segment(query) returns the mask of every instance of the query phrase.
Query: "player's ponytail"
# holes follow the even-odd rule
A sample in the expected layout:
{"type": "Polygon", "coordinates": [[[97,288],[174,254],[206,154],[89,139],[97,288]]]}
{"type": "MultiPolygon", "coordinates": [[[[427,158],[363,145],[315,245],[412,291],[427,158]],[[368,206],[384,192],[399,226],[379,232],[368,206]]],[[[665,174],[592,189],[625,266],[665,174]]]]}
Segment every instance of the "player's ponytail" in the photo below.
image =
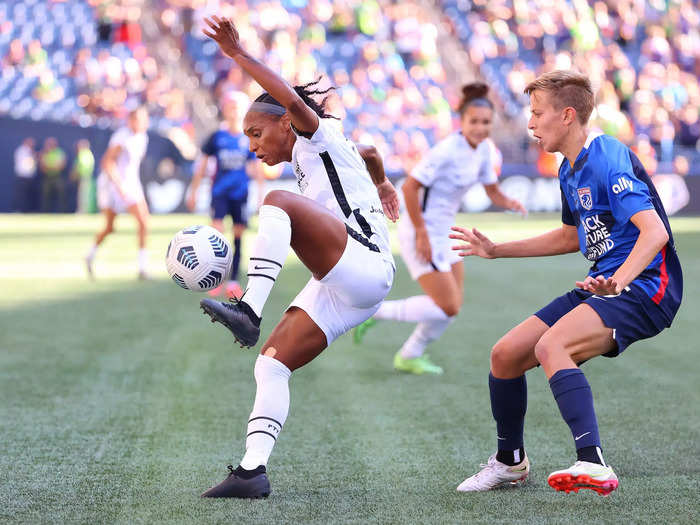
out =
{"type": "MultiPolygon", "coordinates": [[[[319,76],[316,80],[303,85],[298,85],[293,87],[297,94],[301,97],[305,104],[309,107],[321,118],[332,118],[338,120],[338,118],[326,112],[326,104],[330,95],[326,94],[336,89],[332,86],[324,90],[314,89],[323,77],[319,76]],[[312,96],[326,95],[319,103],[312,96]]],[[[256,98],[254,102],[259,102],[271,104],[276,106],[283,107],[283,105],[268,93],[266,92],[256,98]]]]}
{"type": "Polygon", "coordinates": [[[484,107],[494,108],[493,103],[488,98],[489,88],[484,82],[473,82],[463,86],[462,91],[462,97],[458,109],[460,115],[464,114],[468,107],[474,105],[484,107]]]}

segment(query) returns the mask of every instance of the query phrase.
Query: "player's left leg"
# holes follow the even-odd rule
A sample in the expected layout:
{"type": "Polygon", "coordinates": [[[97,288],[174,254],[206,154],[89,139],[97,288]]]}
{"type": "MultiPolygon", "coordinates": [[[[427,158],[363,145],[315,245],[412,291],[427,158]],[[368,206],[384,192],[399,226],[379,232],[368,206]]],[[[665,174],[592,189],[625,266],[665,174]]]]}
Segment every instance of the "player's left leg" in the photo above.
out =
{"type": "Polygon", "coordinates": [[[138,257],[139,279],[148,279],[147,268],[148,255],[146,249],[148,234],[148,227],[150,215],[145,199],[142,199],[138,202],[127,207],[127,211],[134,217],[137,222],[137,226],[138,244],[139,248],[138,257]]]}
{"type": "Polygon", "coordinates": [[[327,346],[326,336],[304,310],[292,306],[284,315],[263,346],[255,364],[254,373],[257,389],[253,408],[249,417],[246,441],[246,452],[237,468],[229,467],[230,472],[227,478],[219,484],[205,492],[201,497],[219,497],[252,498],[267,497],[271,491],[266,469],[267,462],[288,414],[290,401],[288,382],[292,372],[309,362],[321,353],[327,346]]]}
{"type": "MultiPolygon", "coordinates": [[[[417,323],[416,327],[394,358],[394,368],[401,370],[420,374],[425,372],[442,374],[443,369],[431,362],[425,351],[426,347],[431,343],[439,339],[456,317],[462,304],[462,291],[464,276],[463,264],[460,260],[452,265],[449,272],[433,272],[419,276],[418,281],[422,289],[426,292],[426,296],[416,296],[403,301],[410,303],[412,299],[416,300],[420,299],[432,301],[443,315],[432,318],[424,312],[424,317],[417,323]]],[[[380,310],[389,302],[384,302],[380,310]]]]}
{"type": "Polygon", "coordinates": [[[548,377],[551,389],[563,418],[569,425],[577,451],[577,461],[571,468],[552,473],[547,481],[555,490],[576,491],[582,488],[592,489],[607,495],[618,487],[618,481],[612,469],[603,460],[601,445],[591,389],[582,371],[578,368],[577,364],[597,356],[611,352],[617,348],[612,329],[607,327],[597,312],[590,306],[584,303],[576,307],[556,322],[540,339],[535,346],[535,355],[548,377]]]}

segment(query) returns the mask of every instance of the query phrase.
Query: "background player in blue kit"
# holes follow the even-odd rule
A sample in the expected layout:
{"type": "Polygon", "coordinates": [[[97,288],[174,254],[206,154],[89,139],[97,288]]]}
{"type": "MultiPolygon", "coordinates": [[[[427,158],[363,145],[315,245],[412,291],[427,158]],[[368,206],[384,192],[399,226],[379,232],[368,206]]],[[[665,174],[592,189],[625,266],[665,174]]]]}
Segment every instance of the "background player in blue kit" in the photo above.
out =
{"type": "Polygon", "coordinates": [[[203,156],[193,177],[187,203],[190,210],[195,208],[197,190],[207,170],[210,157],[216,160],[216,171],[211,189],[211,202],[212,226],[223,233],[225,228],[223,222],[226,215],[230,215],[233,221],[233,264],[229,282],[209,291],[210,296],[218,296],[225,292],[228,297],[240,297],[243,291],[237,281],[241,252],[241,238],[247,226],[248,185],[251,176],[261,182],[262,172],[254,154],[250,152],[248,139],[242,132],[242,117],[250,103],[243,93],[226,95],[221,110],[224,121],[220,129],[214,132],[207,140],[202,147],[203,156]]]}
{"type": "Polygon", "coordinates": [[[539,76],[526,87],[532,114],[528,127],[547,152],[560,152],[566,157],[558,172],[562,194],[562,228],[525,240],[495,244],[478,231],[454,227],[451,237],[467,243],[453,248],[463,254],[487,258],[545,256],[569,253],[579,249],[593,264],[587,277],[572,291],[557,298],[503,336],[492,349],[489,382],[492,411],[497,424],[498,450],[481,470],[458,486],[459,491],[489,490],[505,483],[526,479],[530,466],[522,443],[527,394],[524,372],[538,365],[543,367],[562,415],[572,431],[578,459],[572,467],[551,473],[547,481],[554,489],[568,492],[586,488],[607,495],[619,486],[615,473],[604,461],[590,386],[577,364],[600,355],[615,357],[633,342],[656,335],[670,325],[682,301],[682,274],[666,213],[649,178],[636,156],[615,138],[587,133],[585,126],[594,106],[594,96],[588,78],[569,71],[555,71],[539,76]]]}

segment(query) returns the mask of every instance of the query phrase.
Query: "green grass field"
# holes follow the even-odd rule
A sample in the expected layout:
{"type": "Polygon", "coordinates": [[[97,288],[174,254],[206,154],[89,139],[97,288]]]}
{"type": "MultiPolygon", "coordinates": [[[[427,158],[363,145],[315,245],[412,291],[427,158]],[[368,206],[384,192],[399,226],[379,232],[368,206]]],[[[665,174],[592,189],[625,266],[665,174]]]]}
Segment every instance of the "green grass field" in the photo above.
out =
{"type": "MultiPolygon", "coordinates": [[[[182,291],[168,279],[162,263],[166,245],[175,230],[207,219],[188,216],[154,217],[150,249],[154,281],[136,281],[134,224],[130,218],[119,219],[118,230],[97,256],[97,282],[87,281],[81,261],[101,220],[97,217],[0,215],[0,522],[25,523],[518,523],[699,523],[700,476],[700,390],[698,379],[698,313],[700,309],[700,219],[675,219],[673,223],[685,276],[685,301],[672,328],[656,338],[633,345],[620,359],[596,359],[583,366],[594,392],[605,453],[621,480],[620,490],[605,499],[591,492],[567,495],[554,492],[545,482],[549,471],[569,466],[575,458],[569,429],[561,419],[542,370],[530,371],[526,447],[534,465],[530,481],[520,489],[458,495],[454,488],[495,449],[495,427],[490,412],[487,378],[490,347],[505,331],[585,275],[587,263],[580,255],[538,260],[468,261],[465,303],[458,320],[429,352],[447,370],[443,377],[413,377],[392,372],[391,357],[412,329],[409,325],[385,323],[377,327],[364,347],[354,347],[348,334],[291,379],[291,412],[268,466],[273,490],[271,498],[257,502],[200,500],[199,493],[224,478],[228,462],[236,465],[242,454],[245,426],[255,392],[252,368],[257,352],[240,350],[223,327],[210,324],[197,308],[200,296],[182,291]]],[[[534,233],[559,224],[555,215],[534,216],[524,220],[501,214],[460,216],[461,223],[476,226],[499,240],[534,233]]],[[[290,257],[267,305],[263,338],[308,277],[307,271],[290,257]]],[[[418,292],[400,260],[392,298],[418,292]]]]}

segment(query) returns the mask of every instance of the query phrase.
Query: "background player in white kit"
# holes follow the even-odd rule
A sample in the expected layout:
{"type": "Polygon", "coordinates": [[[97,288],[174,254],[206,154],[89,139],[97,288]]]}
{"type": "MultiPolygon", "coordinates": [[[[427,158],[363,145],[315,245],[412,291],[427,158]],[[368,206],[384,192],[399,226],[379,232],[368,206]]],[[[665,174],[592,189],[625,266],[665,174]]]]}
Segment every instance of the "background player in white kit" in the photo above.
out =
{"type": "Polygon", "coordinates": [[[293,301],[263,346],[255,364],[256,396],[248,424],[245,455],[236,469],[231,466],[228,478],[204,493],[203,497],[257,498],[269,495],[270,487],[266,472],[266,464],[289,410],[289,379],[291,372],[314,359],[337,337],[373,315],[391,287],[395,271],[384,212],[393,220],[398,219],[398,198],[393,186],[386,178],[376,150],[364,148],[362,157],[355,145],[344,137],[324,112],[324,102],[317,103],[309,96],[328,92],[311,89],[317,82],[293,88],[274,72],[250,56],[241,47],[237,31],[229,20],[214,17],[205,33],[218,42],[223,52],[232,58],[267,91],[253,103],[244,120],[244,133],[250,138],[250,149],[268,166],[291,160],[302,196],[281,190],[268,193],[259,211],[259,231],[249,260],[247,287],[243,297],[232,304],[203,299],[201,304],[206,313],[229,328],[241,345],[250,346],[257,344],[262,309],[291,247],[313,276],[293,301]]]}
{"type": "Polygon", "coordinates": [[[97,235],[94,243],[85,259],[89,276],[93,278],[93,263],[98,247],[110,233],[114,232],[114,221],[117,214],[127,212],[135,217],[138,227],[138,274],[140,279],[146,279],[147,253],[146,249],[148,230],[149,211],[140,178],[140,165],[146,153],[148,142],[147,130],[149,121],[148,113],[144,107],[140,107],[130,112],[127,125],[114,132],[101,162],[102,171],[98,178],[98,204],[105,217],[105,226],[97,235]]]}
{"type": "Polygon", "coordinates": [[[465,194],[475,184],[483,184],[488,196],[496,206],[526,214],[525,208],[519,201],[509,198],[500,191],[492,160],[491,144],[488,140],[493,121],[493,105],[488,98],[488,86],[478,82],[465,85],[459,107],[461,130],[453,133],[434,146],[406,179],[402,187],[406,209],[410,219],[401,221],[398,230],[401,254],[412,278],[417,281],[426,294],[399,300],[385,301],[373,317],[355,329],[355,342],[360,343],[367,329],[376,323],[375,318],[417,323],[415,330],[394,357],[394,367],[398,370],[418,374],[428,373],[442,374],[442,368],[434,364],[424,352],[427,345],[441,336],[458,313],[462,302],[464,273],[462,259],[451,250],[449,234],[465,194]]]}

